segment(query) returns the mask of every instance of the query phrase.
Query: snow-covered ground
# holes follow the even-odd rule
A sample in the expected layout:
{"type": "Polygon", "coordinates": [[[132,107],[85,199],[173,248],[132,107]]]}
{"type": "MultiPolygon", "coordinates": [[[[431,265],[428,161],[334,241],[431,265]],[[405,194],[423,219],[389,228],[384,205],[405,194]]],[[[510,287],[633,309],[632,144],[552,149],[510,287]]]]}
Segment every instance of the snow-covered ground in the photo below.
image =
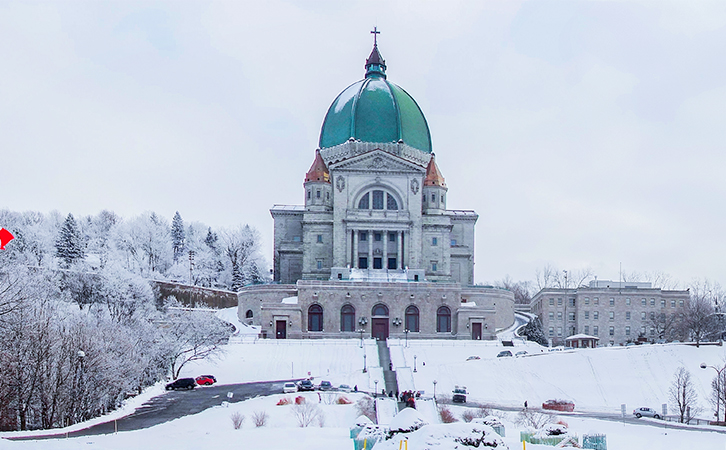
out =
{"type": "MultiPolygon", "coordinates": [[[[518,358],[496,358],[503,348],[500,342],[448,341],[409,341],[389,342],[394,367],[397,371],[400,389],[433,390],[433,380],[437,380],[437,396],[449,394],[454,385],[465,385],[471,393],[470,400],[517,406],[527,400],[532,407],[552,397],[574,400],[577,410],[619,412],[621,403],[626,403],[629,414],[636,406],[649,406],[660,410],[661,403],[668,403],[668,389],[675,370],[682,365],[692,372],[700,400],[705,409],[703,417],[711,416],[707,400],[714,371],[699,369],[699,364],[721,365],[726,358],[723,347],[694,347],[682,345],[653,345],[623,348],[586,349],[563,352],[549,352],[530,342],[507,349],[514,351],[526,350],[530,355],[518,358]],[[471,355],[481,358],[466,361],[471,355]]],[[[177,450],[207,448],[224,449],[353,449],[348,430],[358,415],[353,405],[320,405],[324,420],[309,428],[298,427],[293,406],[275,406],[281,395],[253,399],[208,410],[147,429],[110,435],[44,441],[0,442],[0,447],[13,450],[90,449],[168,448],[177,450]],[[270,416],[267,425],[257,429],[252,422],[252,414],[263,410],[270,416]],[[245,416],[242,429],[234,430],[230,416],[236,411],[245,416]]],[[[373,391],[377,379],[379,390],[383,383],[375,342],[367,339],[361,349],[360,340],[233,340],[218,360],[197,362],[183,369],[182,376],[213,373],[221,384],[307,377],[309,372],[317,381],[330,380],[334,385],[345,384],[373,391]],[[364,353],[368,372],[362,373],[364,353]]],[[[726,435],[708,432],[681,430],[580,418],[568,414],[562,418],[580,435],[592,431],[607,434],[608,450],[673,449],[726,450],[726,435]]],[[[504,440],[512,450],[521,448],[515,413],[501,413],[508,432],[504,440]]],[[[526,445],[529,450],[549,450],[553,447],[526,445]]],[[[463,406],[450,407],[457,417],[463,412],[463,406]]],[[[317,394],[305,394],[310,402],[318,403],[317,394]]],[[[354,402],[363,394],[345,394],[354,402]]],[[[145,396],[159,392],[157,387],[145,396]]]]}

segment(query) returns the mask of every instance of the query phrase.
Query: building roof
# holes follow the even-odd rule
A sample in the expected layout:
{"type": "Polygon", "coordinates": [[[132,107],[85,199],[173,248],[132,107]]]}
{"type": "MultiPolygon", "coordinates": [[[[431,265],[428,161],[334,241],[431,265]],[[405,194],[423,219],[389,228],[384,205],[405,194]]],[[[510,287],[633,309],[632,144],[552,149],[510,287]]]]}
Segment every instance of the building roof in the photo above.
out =
{"type": "Polygon", "coordinates": [[[330,176],[329,171],[327,167],[320,154],[320,150],[316,150],[316,153],[314,161],[306,175],[305,182],[325,182],[330,183],[330,176]]]}
{"type": "Polygon", "coordinates": [[[430,133],[426,119],[416,101],[402,88],[388,81],[385,74],[386,66],[376,45],[367,60],[365,78],[351,85],[338,95],[329,108],[324,120],[320,135],[319,144],[320,148],[328,148],[344,143],[350,139],[359,140],[363,142],[381,143],[402,142],[412,147],[430,154],[432,150],[430,133]]]}
{"type": "Polygon", "coordinates": [[[435,186],[446,187],[445,180],[438,167],[435,161],[435,156],[432,152],[432,156],[427,167],[426,176],[424,180],[424,186],[435,186]]]}

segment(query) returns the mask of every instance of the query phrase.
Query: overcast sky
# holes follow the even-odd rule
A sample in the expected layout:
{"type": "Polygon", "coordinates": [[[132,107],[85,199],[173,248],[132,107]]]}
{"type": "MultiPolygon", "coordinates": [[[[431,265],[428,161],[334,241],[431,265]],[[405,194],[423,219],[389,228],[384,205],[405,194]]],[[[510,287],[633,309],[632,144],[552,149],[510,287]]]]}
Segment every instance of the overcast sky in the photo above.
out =
{"type": "Polygon", "coordinates": [[[726,2],[450,1],[375,2],[363,1],[96,2],[0,2],[0,208],[86,215],[109,209],[128,219],[150,209],[170,219],[177,210],[184,219],[219,227],[250,223],[264,235],[267,260],[272,258],[272,221],[268,209],[274,204],[302,204],[304,175],[312,162],[322,121],[329,105],[343,89],[364,76],[364,62],[372,47],[371,28],[380,29],[379,48],[387,63],[389,80],[407,90],[418,101],[429,123],[437,161],[449,187],[448,207],[478,212],[475,281],[490,282],[506,277],[530,280],[545,263],[572,271],[590,267],[600,279],[617,279],[621,261],[625,272],[664,272],[685,283],[699,276],[726,285],[724,224],[726,210],[726,2]]]}

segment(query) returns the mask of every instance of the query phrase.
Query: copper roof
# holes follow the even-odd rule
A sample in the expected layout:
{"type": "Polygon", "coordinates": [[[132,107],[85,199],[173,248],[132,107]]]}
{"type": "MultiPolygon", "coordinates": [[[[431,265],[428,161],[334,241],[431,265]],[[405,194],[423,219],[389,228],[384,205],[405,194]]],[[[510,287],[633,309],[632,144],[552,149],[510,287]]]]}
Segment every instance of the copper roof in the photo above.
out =
{"type": "Polygon", "coordinates": [[[432,156],[427,167],[426,176],[424,180],[424,186],[435,186],[446,187],[445,180],[440,171],[435,161],[435,157],[432,153],[432,156]]]}
{"type": "Polygon", "coordinates": [[[312,165],[307,173],[305,178],[305,182],[325,182],[330,183],[330,177],[328,169],[323,160],[318,149],[316,153],[315,159],[312,165]]]}

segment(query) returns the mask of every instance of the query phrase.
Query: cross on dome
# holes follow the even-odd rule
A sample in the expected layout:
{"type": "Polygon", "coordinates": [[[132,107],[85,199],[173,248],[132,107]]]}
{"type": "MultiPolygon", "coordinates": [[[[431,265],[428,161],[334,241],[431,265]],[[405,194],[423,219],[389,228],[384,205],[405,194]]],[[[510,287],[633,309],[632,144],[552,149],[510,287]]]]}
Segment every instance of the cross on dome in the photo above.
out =
{"type": "Polygon", "coordinates": [[[369,33],[374,34],[374,46],[377,46],[377,35],[381,33],[381,32],[376,29],[378,28],[374,26],[374,30],[369,33]]]}

